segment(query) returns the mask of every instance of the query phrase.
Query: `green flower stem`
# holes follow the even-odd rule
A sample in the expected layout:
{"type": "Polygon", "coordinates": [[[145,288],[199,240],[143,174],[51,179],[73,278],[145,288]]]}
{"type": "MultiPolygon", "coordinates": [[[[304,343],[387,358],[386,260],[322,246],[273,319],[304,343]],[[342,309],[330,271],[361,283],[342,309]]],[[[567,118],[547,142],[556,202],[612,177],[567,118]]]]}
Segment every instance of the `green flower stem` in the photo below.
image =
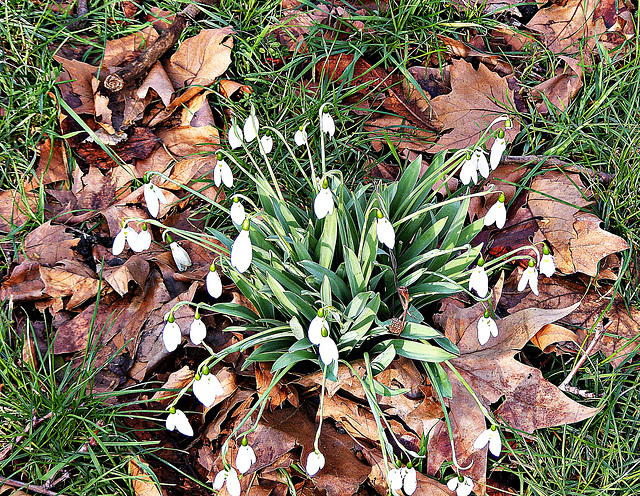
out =
{"type": "Polygon", "coordinates": [[[450,360],[445,360],[444,362],[454,374],[458,380],[459,380],[471,395],[477,404],[483,414],[492,424],[496,424],[494,419],[481,402],[474,391],[453,365],[448,361],[450,360]]]}
{"type": "Polygon", "coordinates": [[[318,443],[321,432],[323,420],[323,410],[324,402],[325,388],[327,372],[328,367],[324,364],[323,371],[323,375],[321,391],[319,412],[320,418],[314,441],[314,448],[316,452],[319,452],[319,448],[318,443]]]}
{"type": "Polygon", "coordinates": [[[164,174],[160,172],[154,171],[149,171],[145,173],[145,177],[155,175],[166,181],[178,186],[183,189],[203,200],[216,207],[228,215],[230,213],[228,209],[224,207],[217,202],[207,197],[198,191],[191,188],[183,184],[172,179],[164,174]]]}
{"type": "Polygon", "coordinates": [[[250,179],[259,187],[269,196],[272,197],[277,196],[275,191],[271,187],[267,188],[264,184],[268,185],[267,179],[259,168],[256,164],[256,169],[262,181],[260,181],[252,174],[241,165],[235,158],[235,157],[225,150],[221,149],[216,153],[219,153],[230,160],[234,165],[250,179]]]}
{"type": "MultiPolygon", "coordinates": [[[[315,174],[311,182],[306,172],[295,155],[287,140],[285,138],[281,132],[276,129],[271,127],[265,126],[265,128],[273,133],[278,136],[285,146],[289,154],[297,167],[300,171],[308,185],[311,189],[315,191],[315,183],[316,185],[315,174]]],[[[311,167],[312,175],[314,172],[313,167],[311,167]]]]}

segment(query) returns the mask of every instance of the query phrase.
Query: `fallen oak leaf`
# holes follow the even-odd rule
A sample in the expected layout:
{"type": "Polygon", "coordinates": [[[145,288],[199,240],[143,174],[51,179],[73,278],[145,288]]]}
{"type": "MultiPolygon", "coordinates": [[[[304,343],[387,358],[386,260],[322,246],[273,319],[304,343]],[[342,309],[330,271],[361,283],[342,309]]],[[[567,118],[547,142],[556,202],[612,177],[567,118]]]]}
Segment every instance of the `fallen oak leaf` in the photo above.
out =
{"type": "MultiPolygon", "coordinates": [[[[441,312],[433,318],[444,330],[446,336],[460,349],[460,356],[449,361],[487,409],[504,396],[504,400],[495,413],[496,417],[513,428],[530,433],[538,429],[581,421],[595,414],[599,409],[581,405],[570,399],[554,385],[544,379],[540,370],[523,364],[515,360],[514,356],[543,326],[562,319],[576,309],[578,304],[560,310],[556,304],[553,309],[525,308],[497,321],[499,335],[483,346],[478,343],[477,321],[485,313],[485,302],[480,302],[469,308],[461,308],[460,303],[449,297],[442,302],[441,312]]],[[[486,421],[481,409],[453,370],[445,369],[452,385],[453,395],[449,403],[451,424],[458,463],[463,466],[472,464],[471,468],[463,473],[475,481],[475,492],[480,496],[485,495],[486,459],[486,450],[475,450],[473,443],[486,428],[486,421]]],[[[449,437],[445,423],[441,422],[434,430],[429,440],[428,474],[434,474],[445,459],[452,459],[449,437]]],[[[492,301],[494,309],[502,293],[502,277],[493,292],[492,301]]]]}

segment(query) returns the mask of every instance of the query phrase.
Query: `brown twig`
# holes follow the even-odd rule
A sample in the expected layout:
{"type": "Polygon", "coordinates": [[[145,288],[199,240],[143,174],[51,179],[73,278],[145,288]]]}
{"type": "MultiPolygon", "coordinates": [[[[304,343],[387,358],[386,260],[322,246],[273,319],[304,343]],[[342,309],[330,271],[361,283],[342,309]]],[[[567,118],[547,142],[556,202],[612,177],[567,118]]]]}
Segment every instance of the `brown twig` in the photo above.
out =
{"type": "Polygon", "coordinates": [[[527,165],[536,162],[544,162],[544,164],[549,166],[560,167],[565,171],[579,173],[583,174],[599,181],[606,185],[611,183],[614,179],[614,175],[599,171],[594,170],[586,167],[564,161],[556,157],[540,155],[527,155],[523,156],[502,156],[502,163],[513,165],[527,165]]]}
{"type": "Polygon", "coordinates": [[[569,384],[584,362],[593,350],[595,346],[604,332],[604,326],[599,322],[595,329],[594,337],[581,357],[575,364],[571,371],[560,385],[559,388],[561,391],[565,391],[580,395],[581,396],[589,398],[595,397],[595,394],[589,392],[570,385],[569,384]]]}
{"type": "Polygon", "coordinates": [[[65,496],[65,495],[51,491],[47,489],[42,486],[30,484],[0,476],[0,483],[5,484],[18,489],[30,491],[45,495],[46,496],[65,496]]]}
{"type": "Polygon", "coordinates": [[[176,15],[174,22],[165,30],[161,34],[152,45],[139,55],[137,59],[120,69],[116,72],[107,76],[101,86],[109,92],[117,92],[147,73],[151,68],[176,42],[185,28],[190,19],[195,18],[200,12],[200,6],[212,5],[217,0],[200,0],[200,3],[192,3],[176,15]]]}
{"type": "Polygon", "coordinates": [[[35,418],[35,410],[33,413],[34,417],[30,424],[26,425],[23,430],[24,434],[17,437],[14,442],[6,446],[0,453],[0,460],[4,460],[10,453],[12,451],[13,447],[20,443],[25,436],[26,438],[27,433],[37,426],[40,423],[52,417],[52,412],[50,412],[44,416],[40,418],[35,418]]]}

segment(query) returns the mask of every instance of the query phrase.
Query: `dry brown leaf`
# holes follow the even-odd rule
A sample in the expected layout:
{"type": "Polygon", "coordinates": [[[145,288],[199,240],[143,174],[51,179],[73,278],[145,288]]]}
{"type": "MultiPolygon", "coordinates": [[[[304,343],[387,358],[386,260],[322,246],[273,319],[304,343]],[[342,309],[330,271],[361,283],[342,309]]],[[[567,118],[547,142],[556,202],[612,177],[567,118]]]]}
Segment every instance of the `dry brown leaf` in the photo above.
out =
{"type": "Polygon", "coordinates": [[[153,480],[150,474],[154,474],[151,468],[141,457],[137,456],[138,457],[131,458],[128,465],[132,488],[136,496],[162,496],[162,493],[157,485],[153,480]]]}
{"type": "Polygon", "coordinates": [[[529,208],[537,221],[539,227],[547,240],[552,246],[558,270],[566,274],[580,272],[595,278],[599,261],[609,255],[629,248],[628,244],[621,238],[599,228],[601,221],[592,214],[579,210],[591,203],[582,196],[586,189],[577,175],[566,175],[557,171],[550,171],[535,178],[531,186],[528,202],[529,208]]]}
{"type": "Polygon", "coordinates": [[[72,259],[76,256],[73,248],[78,245],[79,239],[74,238],[73,234],[67,232],[66,226],[58,225],[52,225],[50,220],[32,231],[25,237],[23,245],[23,253],[20,254],[19,261],[26,259],[38,262],[40,265],[49,266],[53,266],[61,260],[68,259],[72,259]]]}
{"type": "MultiPolygon", "coordinates": [[[[452,90],[449,94],[436,97],[431,100],[431,108],[434,113],[433,123],[446,132],[429,151],[434,153],[451,149],[474,147],[481,135],[496,117],[514,112],[516,108],[513,90],[509,88],[508,77],[501,77],[487,68],[484,64],[480,64],[478,70],[474,70],[472,65],[462,60],[454,60],[449,68],[452,90]]],[[[505,130],[505,137],[509,143],[516,137],[520,129],[518,120],[512,119],[513,128],[505,130]]],[[[488,140],[487,147],[492,146],[492,140],[488,140]]]]}
{"type": "Polygon", "coordinates": [[[253,93],[253,89],[248,85],[244,85],[235,81],[230,80],[226,79],[219,80],[220,94],[226,98],[232,98],[237,92],[241,92],[243,94],[249,95],[253,93]]]}
{"type": "Polygon", "coordinates": [[[159,402],[164,406],[168,406],[176,396],[177,392],[182,389],[190,383],[194,377],[195,373],[186,365],[180,369],[170,374],[168,379],[163,385],[161,390],[157,391],[150,400],[159,402]]]}
{"type": "Polygon", "coordinates": [[[503,76],[513,73],[513,68],[510,63],[506,61],[501,57],[497,55],[487,54],[471,46],[460,41],[442,35],[438,35],[438,38],[451,53],[457,57],[466,59],[472,57],[503,76]]]}
{"type": "Polygon", "coordinates": [[[576,333],[562,326],[555,324],[548,324],[541,329],[531,340],[532,343],[546,353],[552,352],[555,348],[555,344],[559,343],[570,342],[576,345],[578,344],[576,333]]]}
{"type": "Polygon", "coordinates": [[[173,23],[175,19],[175,14],[169,10],[165,10],[158,8],[160,7],[152,6],[149,9],[150,14],[147,14],[146,19],[147,21],[152,23],[153,28],[159,31],[163,31],[167,29],[171,23],[173,23]]]}
{"type": "Polygon", "coordinates": [[[135,282],[139,288],[143,288],[146,282],[150,269],[149,263],[141,256],[137,255],[133,255],[127,259],[123,265],[113,267],[109,266],[105,266],[102,273],[104,278],[111,287],[122,297],[129,292],[129,282],[135,282]]]}
{"type": "MultiPolygon", "coordinates": [[[[588,418],[596,413],[597,409],[581,405],[570,399],[555,386],[544,379],[540,370],[523,364],[514,359],[515,355],[543,326],[564,318],[578,307],[559,308],[557,304],[552,309],[526,308],[497,321],[499,335],[483,346],[478,343],[477,321],[485,312],[485,302],[480,302],[470,308],[461,308],[461,303],[448,297],[442,303],[441,312],[435,316],[435,320],[444,330],[447,337],[459,347],[460,357],[449,360],[487,409],[504,396],[504,400],[495,413],[496,417],[516,429],[529,433],[542,428],[576,422],[588,418]]],[[[472,446],[478,435],[486,429],[486,419],[472,396],[454,373],[445,368],[453,389],[453,398],[449,401],[450,418],[458,463],[463,466],[473,463],[470,469],[463,473],[475,481],[475,492],[480,496],[485,495],[486,449],[477,450],[472,446]]],[[[441,421],[432,432],[429,442],[428,473],[433,475],[445,459],[451,460],[451,447],[446,425],[441,421]]],[[[502,290],[502,278],[493,292],[492,302],[495,309],[502,290]]]]}
{"type": "Polygon", "coordinates": [[[153,89],[161,99],[166,108],[169,105],[174,88],[169,78],[160,62],[156,62],[141,85],[136,91],[136,96],[142,99],[146,97],[149,89],[153,89]]]}
{"type": "Polygon", "coordinates": [[[541,33],[544,37],[547,48],[554,53],[559,54],[586,56],[586,62],[591,62],[591,54],[597,54],[596,43],[609,51],[635,36],[635,31],[632,14],[624,4],[614,0],[569,0],[565,2],[553,3],[538,11],[526,26],[530,30],[541,33]]]}
{"type": "Polygon", "coordinates": [[[387,146],[387,138],[398,150],[426,151],[431,149],[437,137],[436,133],[422,129],[410,124],[403,117],[385,115],[381,117],[370,119],[365,123],[364,129],[372,140],[372,147],[375,151],[379,151],[385,146],[387,146]]]}
{"type": "MultiPolygon", "coordinates": [[[[121,159],[121,162],[130,163],[135,159],[145,159],[152,153],[159,139],[149,128],[138,126],[134,128],[132,135],[121,141],[111,148],[114,154],[121,159]]],[[[108,170],[119,166],[103,149],[98,143],[92,142],[83,142],[75,149],[78,154],[86,163],[104,170],[108,170]]]]}
{"type": "MultiPolygon", "coordinates": [[[[273,374],[271,373],[269,364],[263,364],[257,361],[254,365],[254,372],[256,380],[256,388],[259,395],[262,396],[267,390],[273,378],[273,374]]],[[[283,403],[292,392],[288,386],[280,382],[275,384],[269,393],[267,403],[268,407],[272,411],[283,403]]]]}
{"type": "MultiPolygon", "coordinates": [[[[623,299],[619,294],[611,301],[611,288],[601,287],[602,295],[593,290],[588,291],[583,285],[561,278],[556,277],[551,279],[541,279],[539,285],[539,297],[529,293],[521,299],[516,297],[522,294],[514,292],[515,298],[508,297],[503,305],[512,313],[525,308],[534,308],[549,309],[568,306],[581,303],[576,310],[560,319],[559,323],[569,327],[575,334],[576,343],[585,349],[594,337],[593,326],[597,324],[604,333],[591,351],[591,355],[600,351],[607,357],[613,357],[610,362],[616,367],[637,348],[640,337],[640,310],[634,307],[627,309],[623,299]]],[[[515,275],[509,282],[511,287],[518,282],[515,275]]]]}
{"type": "Polygon", "coordinates": [[[158,38],[158,34],[153,27],[148,26],[137,32],[117,39],[109,40],[105,43],[105,47],[102,62],[103,67],[106,67],[110,72],[114,72],[117,68],[122,67],[136,59],[142,51],[148,48],[158,38]]]}
{"type": "Polygon", "coordinates": [[[39,198],[37,194],[30,192],[21,192],[18,190],[7,190],[0,192],[0,232],[8,232],[17,227],[21,227],[28,219],[36,217],[35,213],[38,209],[38,202],[39,198]]]}
{"type": "Polygon", "coordinates": [[[54,59],[62,65],[64,69],[56,80],[59,84],[63,100],[78,114],[94,114],[95,108],[92,81],[98,72],[98,68],[77,60],[72,60],[66,59],[54,54],[54,59]]]}
{"type": "MultiPolygon", "coordinates": [[[[167,130],[162,130],[157,132],[167,150],[175,157],[184,157],[195,154],[205,152],[214,152],[218,150],[219,146],[219,134],[217,129],[212,126],[203,126],[199,127],[187,126],[181,126],[167,130]]],[[[210,158],[212,164],[211,169],[215,163],[213,154],[210,158]]]]}
{"type": "Polygon", "coordinates": [[[197,35],[184,41],[168,62],[164,64],[165,70],[175,89],[180,89],[186,86],[192,86],[186,91],[169,105],[174,108],[190,99],[212,83],[225,72],[231,62],[231,50],[233,46],[233,40],[232,36],[234,32],[230,26],[224,28],[203,30],[197,35]]]}
{"type": "Polygon", "coordinates": [[[540,113],[548,113],[549,111],[546,101],[542,100],[542,94],[550,104],[556,107],[562,111],[566,110],[569,104],[583,86],[583,70],[578,61],[573,58],[562,56],[557,57],[565,62],[565,67],[558,70],[555,76],[537,85],[532,88],[532,94],[540,100],[537,108],[540,113]]]}
{"type": "Polygon", "coordinates": [[[24,185],[25,191],[30,191],[38,188],[42,185],[47,185],[55,182],[68,181],[69,179],[66,154],[61,142],[59,139],[52,142],[51,138],[47,138],[38,145],[39,160],[37,168],[32,179],[24,185]]]}

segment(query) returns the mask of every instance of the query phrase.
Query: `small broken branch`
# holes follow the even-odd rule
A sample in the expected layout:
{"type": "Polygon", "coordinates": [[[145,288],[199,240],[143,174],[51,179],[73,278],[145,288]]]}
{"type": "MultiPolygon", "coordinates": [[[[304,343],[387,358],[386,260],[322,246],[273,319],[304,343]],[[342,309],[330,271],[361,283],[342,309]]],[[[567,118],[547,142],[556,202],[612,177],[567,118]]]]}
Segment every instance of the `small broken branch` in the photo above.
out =
{"type": "Polygon", "coordinates": [[[536,162],[544,162],[545,165],[559,167],[566,171],[570,172],[579,173],[588,176],[593,179],[598,180],[606,185],[611,183],[615,176],[601,171],[596,171],[579,165],[570,163],[553,156],[537,155],[526,155],[524,156],[503,156],[501,163],[516,165],[527,165],[536,162]]]}
{"type": "Polygon", "coordinates": [[[101,85],[109,92],[118,92],[125,87],[147,73],[151,68],[176,42],[182,33],[190,19],[195,18],[200,12],[200,6],[205,6],[213,4],[217,0],[200,0],[200,3],[192,3],[176,15],[174,22],[164,31],[160,35],[155,42],[139,55],[137,59],[120,69],[116,72],[107,76],[101,85]]]}
{"type": "Polygon", "coordinates": [[[47,489],[42,486],[26,483],[19,481],[3,477],[0,476],[0,484],[5,484],[18,489],[30,491],[48,496],[64,496],[63,494],[54,492],[47,489]]]}
{"type": "Polygon", "coordinates": [[[569,392],[585,397],[590,398],[595,397],[595,394],[580,389],[574,386],[570,386],[569,384],[575,375],[597,344],[604,332],[604,326],[599,322],[595,329],[595,332],[592,340],[580,358],[575,364],[571,371],[560,385],[559,390],[569,392]]]}

